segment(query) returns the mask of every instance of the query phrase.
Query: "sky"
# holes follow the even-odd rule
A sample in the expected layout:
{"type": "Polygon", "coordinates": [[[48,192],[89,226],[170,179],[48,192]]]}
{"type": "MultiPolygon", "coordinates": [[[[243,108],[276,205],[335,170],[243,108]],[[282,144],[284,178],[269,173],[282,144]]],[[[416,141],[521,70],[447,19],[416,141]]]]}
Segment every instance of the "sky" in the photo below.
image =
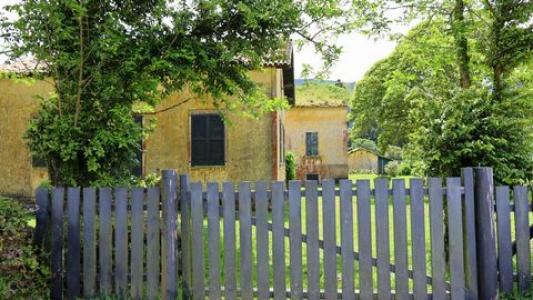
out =
{"type": "MultiPolygon", "coordinates": [[[[328,79],[335,80],[339,79],[344,82],[351,82],[360,80],[371,67],[376,62],[388,56],[394,49],[396,43],[385,39],[379,40],[375,40],[358,33],[351,33],[340,36],[335,43],[343,47],[343,51],[339,59],[333,67],[328,75],[328,79]]],[[[307,45],[299,52],[295,52],[295,73],[296,78],[301,78],[301,72],[304,64],[308,64],[318,69],[321,64],[321,57],[313,51],[312,46],[307,45]]],[[[0,0],[0,8],[8,4],[12,4],[18,2],[18,0],[0,0]]],[[[5,59],[0,53],[0,62],[5,59]]],[[[406,31],[403,27],[398,31],[406,31]]],[[[0,50],[2,42],[0,39],[0,50]]]]}
{"type": "MultiPolygon", "coordinates": [[[[364,74],[371,68],[374,63],[386,57],[394,50],[396,43],[385,39],[375,40],[358,33],[351,33],[340,36],[336,42],[339,45],[343,47],[343,51],[340,57],[331,70],[327,79],[334,80],[339,79],[344,82],[350,82],[357,81],[363,78],[364,74]]],[[[300,52],[296,52],[294,56],[295,60],[295,77],[300,78],[303,64],[309,64],[315,68],[319,68],[321,64],[320,56],[314,52],[311,45],[306,45],[300,52]]]]}

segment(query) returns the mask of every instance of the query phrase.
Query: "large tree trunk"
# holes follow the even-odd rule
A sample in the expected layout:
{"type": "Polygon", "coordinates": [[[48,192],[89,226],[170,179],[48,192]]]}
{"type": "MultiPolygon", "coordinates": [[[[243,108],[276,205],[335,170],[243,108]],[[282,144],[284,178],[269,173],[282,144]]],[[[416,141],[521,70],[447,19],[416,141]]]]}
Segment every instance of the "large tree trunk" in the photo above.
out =
{"type": "Polygon", "coordinates": [[[470,73],[469,62],[468,43],[466,35],[466,26],[464,16],[464,0],[455,0],[455,6],[453,11],[452,20],[452,29],[455,42],[460,75],[460,87],[463,89],[468,89],[471,85],[471,78],[470,73]]]}

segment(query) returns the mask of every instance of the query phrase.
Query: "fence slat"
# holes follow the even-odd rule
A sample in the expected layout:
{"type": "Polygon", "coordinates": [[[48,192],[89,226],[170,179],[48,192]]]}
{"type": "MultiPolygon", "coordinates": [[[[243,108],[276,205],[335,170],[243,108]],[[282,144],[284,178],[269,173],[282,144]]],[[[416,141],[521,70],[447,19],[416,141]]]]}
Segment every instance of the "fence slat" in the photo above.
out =
{"type": "Polygon", "coordinates": [[[498,186],[495,191],[497,220],[498,261],[499,275],[500,288],[503,293],[511,293],[513,286],[512,251],[512,244],[510,223],[509,188],[508,186],[498,186]]]}
{"type": "Polygon", "coordinates": [[[162,290],[163,299],[177,299],[177,223],[177,192],[178,188],[177,175],[175,170],[163,170],[161,182],[162,190],[162,213],[163,217],[162,238],[162,290]]]}
{"type": "Polygon", "coordinates": [[[290,277],[291,299],[302,299],[303,294],[302,279],[302,245],[301,236],[302,238],[301,229],[301,183],[297,180],[293,180],[289,182],[289,211],[290,219],[289,217],[290,241],[290,277]]]}
{"type": "Polygon", "coordinates": [[[66,271],[67,283],[67,299],[77,299],[80,295],[80,279],[81,263],[80,256],[81,258],[80,223],[80,188],[70,187],[67,191],[67,217],[68,221],[67,244],[66,271]]]}
{"type": "Polygon", "coordinates": [[[273,274],[275,274],[273,282],[274,288],[274,299],[279,300],[286,299],[285,267],[285,253],[284,230],[284,203],[283,182],[272,182],[272,233],[273,239],[272,243],[273,249],[273,274]]]}
{"type": "Polygon", "coordinates": [[[408,282],[408,272],[407,237],[406,214],[406,197],[405,184],[403,179],[393,179],[393,212],[394,234],[394,245],[395,267],[395,288],[398,299],[406,299],[409,297],[408,282]]]}
{"type": "Polygon", "coordinates": [[[463,233],[464,234],[465,268],[466,291],[468,300],[473,300],[478,299],[477,258],[476,253],[477,249],[476,240],[476,227],[475,222],[476,222],[474,202],[474,175],[473,168],[469,167],[462,169],[462,173],[464,190],[464,199],[463,220],[465,229],[463,233]]]}
{"type": "Polygon", "coordinates": [[[438,299],[444,299],[446,296],[446,286],[445,277],[446,265],[444,241],[444,222],[443,199],[442,180],[439,178],[429,178],[429,195],[430,217],[431,246],[432,272],[432,289],[434,297],[438,299]]]}
{"type": "Polygon", "coordinates": [[[252,237],[251,214],[251,197],[250,182],[242,182],[239,186],[239,207],[238,205],[239,213],[240,237],[240,264],[241,276],[240,280],[241,286],[241,295],[242,299],[253,299],[252,278],[252,262],[251,258],[252,252],[252,237]]]}
{"type": "Polygon", "coordinates": [[[221,299],[220,280],[220,262],[219,264],[220,256],[220,247],[219,243],[220,239],[219,204],[218,183],[207,183],[207,198],[208,230],[208,248],[209,270],[209,299],[221,299]]]}
{"type": "Polygon", "coordinates": [[[64,188],[54,188],[52,194],[51,230],[51,270],[52,274],[51,289],[51,298],[55,300],[63,298],[63,220],[64,210],[63,212],[64,204],[64,188]]]}
{"type": "Polygon", "coordinates": [[[111,248],[112,244],[111,210],[111,206],[112,196],[110,188],[101,188],[99,191],[99,221],[100,225],[99,236],[99,250],[100,274],[99,272],[100,280],[100,294],[103,296],[111,295],[111,278],[112,256],[111,248]]]}
{"type": "Polygon", "coordinates": [[[461,182],[460,178],[447,178],[447,197],[448,219],[449,244],[451,288],[451,295],[452,299],[465,299],[465,284],[463,250],[463,232],[462,215],[461,182]]]}
{"type": "Polygon", "coordinates": [[[337,279],[336,266],[336,231],[335,208],[335,184],[333,180],[322,180],[322,189],[323,229],[324,251],[324,265],[325,299],[336,299],[337,295],[337,287],[336,283],[337,279]]]}
{"type": "Polygon", "coordinates": [[[148,299],[155,299],[159,296],[160,286],[159,275],[160,277],[160,266],[159,268],[160,260],[160,192],[159,188],[152,187],[147,189],[147,285],[148,283],[147,292],[148,299]]]}
{"type": "Polygon", "coordinates": [[[141,299],[143,295],[143,278],[144,270],[143,266],[144,248],[144,200],[145,196],[143,188],[132,188],[132,208],[131,219],[132,217],[131,239],[131,299],[141,299]]]}
{"type": "Polygon", "coordinates": [[[44,187],[39,187],[36,191],[36,203],[37,207],[36,214],[36,228],[35,233],[34,242],[37,247],[45,247],[46,241],[49,234],[50,217],[49,212],[50,207],[49,200],[49,192],[48,188],[44,187]]]}
{"type": "Polygon", "coordinates": [[[126,298],[128,286],[128,210],[128,192],[127,188],[121,187],[115,189],[115,252],[115,294],[120,298],[126,298]]]}
{"type": "Polygon", "coordinates": [[[204,257],[203,234],[203,218],[204,220],[203,212],[202,183],[191,183],[190,190],[191,188],[191,215],[192,249],[192,265],[193,269],[192,274],[192,289],[193,299],[199,300],[200,299],[204,299],[204,257]]]}
{"type": "Polygon", "coordinates": [[[96,286],[96,229],[95,223],[96,201],[96,193],[95,188],[83,188],[83,290],[84,290],[83,294],[85,298],[92,298],[95,296],[96,286]]]}
{"type": "Polygon", "coordinates": [[[526,186],[515,186],[513,189],[514,193],[515,211],[515,224],[517,257],[518,275],[518,286],[521,291],[527,291],[531,285],[531,273],[530,269],[531,265],[531,254],[529,230],[529,222],[528,217],[529,213],[528,196],[528,191],[526,186]]]}
{"type": "Polygon", "coordinates": [[[224,227],[224,274],[225,296],[226,299],[236,299],[236,264],[235,260],[236,250],[235,213],[236,212],[235,205],[235,193],[233,184],[230,182],[225,182],[223,185],[223,205],[224,227]]]}
{"type": "Polygon", "coordinates": [[[318,200],[317,181],[311,180],[305,181],[306,212],[307,256],[307,276],[308,296],[310,300],[316,300],[320,299],[319,272],[319,253],[318,220],[318,200]]]}
{"type": "Polygon", "coordinates": [[[191,279],[191,253],[190,246],[191,248],[190,223],[191,222],[190,215],[191,210],[190,195],[190,188],[189,176],[185,174],[180,174],[180,191],[181,223],[181,238],[182,256],[183,278],[182,299],[190,299],[191,279]]]}
{"type": "Polygon", "coordinates": [[[268,232],[268,205],[267,186],[265,182],[258,182],[256,185],[255,204],[257,225],[256,223],[256,234],[257,238],[256,242],[257,254],[257,272],[258,294],[258,300],[264,300],[269,299],[269,255],[268,232]]]}
{"type": "Polygon", "coordinates": [[[340,201],[341,223],[341,244],[342,266],[342,295],[343,299],[355,299],[354,273],[353,242],[353,218],[352,195],[352,182],[349,180],[340,180],[340,201]]]}
{"type": "Polygon", "coordinates": [[[425,225],[424,220],[423,183],[421,179],[411,179],[410,182],[411,210],[412,255],[414,290],[414,295],[415,299],[423,299],[427,298],[426,274],[425,245],[425,225]]]}
{"type": "Polygon", "coordinates": [[[370,185],[368,180],[359,180],[356,182],[357,190],[357,207],[358,229],[359,268],[359,280],[360,298],[364,300],[373,299],[372,267],[372,249],[371,226],[370,194],[370,185]]]}
{"type": "Polygon", "coordinates": [[[389,267],[390,262],[389,219],[389,214],[388,210],[389,206],[388,191],[388,179],[375,179],[375,193],[376,225],[377,253],[378,281],[378,294],[380,299],[391,299],[391,293],[390,274],[389,267]]]}

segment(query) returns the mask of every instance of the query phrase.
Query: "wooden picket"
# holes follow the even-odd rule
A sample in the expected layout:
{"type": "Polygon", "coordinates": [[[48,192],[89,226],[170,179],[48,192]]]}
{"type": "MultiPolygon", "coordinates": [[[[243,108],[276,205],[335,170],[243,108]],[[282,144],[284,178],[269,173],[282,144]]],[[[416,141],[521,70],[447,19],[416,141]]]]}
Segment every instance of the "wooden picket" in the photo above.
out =
{"type": "MultiPolygon", "coordinates": [[[[291,181],[286,189],[284,182],[232,183],[190,183],[186,175],[177,179],[175,172],[166,171],[161,188],[54,188],[50,191],[41,188],[35,193],[37,202],[35,243],[50,251],[51,281],[51,299],[92,298],[102,294],[137,299],[176,299],[180,294],[185,299],[271,299],[372,299],[376,298],[421,299],[476,299],[478,283],[472,278],[478,268],[480,272],[491,266],[489,261],[477,266],[472,260],[478,251],[473,243],[480,230],[470,215],[479,187],[473,188],[474,176],[471,170],[465,170],[462,178],[447,178],[444,187],[442,179],[429,178],[427,188],[422,179],[411,179],[407,189],[403,180],[376,179],[373,190],[368,180],[351,181],[342,179],[337,187],[333,180],[311,181],[291,181]],[[426,240],[429,236],[430,247],[426,250],[426,240]],[[430,218],[427,229],[425,218],[430,218]]],[[[499,275],[499,290],[503,293],[510,293],[515,285],[523,292],[531,288],[530,200],[527,187],[512,187],[495,187],[495,216],[490,216],[498,237],[493,246],[498,252],[496,271],[499,275]]]]}

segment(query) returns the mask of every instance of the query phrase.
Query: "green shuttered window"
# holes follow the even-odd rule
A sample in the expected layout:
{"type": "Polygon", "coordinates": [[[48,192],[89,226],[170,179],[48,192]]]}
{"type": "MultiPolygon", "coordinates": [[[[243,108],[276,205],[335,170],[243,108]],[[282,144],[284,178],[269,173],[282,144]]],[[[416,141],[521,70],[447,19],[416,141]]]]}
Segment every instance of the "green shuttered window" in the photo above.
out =
{"type": "Polygon", "coordinates": [[[191,116],[191,166],[217,166],[224,165],[225,159],[225,130],[222,118],[217,114],[199,114],[191,116]]]}

